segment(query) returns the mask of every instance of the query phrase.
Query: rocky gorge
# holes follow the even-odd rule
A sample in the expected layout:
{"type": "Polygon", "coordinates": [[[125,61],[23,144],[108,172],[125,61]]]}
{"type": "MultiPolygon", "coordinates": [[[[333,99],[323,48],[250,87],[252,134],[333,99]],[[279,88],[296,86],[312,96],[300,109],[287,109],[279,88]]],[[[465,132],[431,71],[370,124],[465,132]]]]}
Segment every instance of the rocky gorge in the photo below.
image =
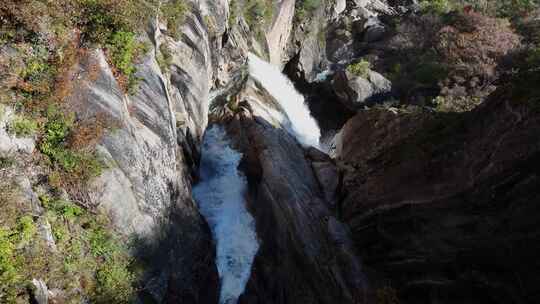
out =
{"type": "Polygon", "coordinates": [[[536,1],[522,24],[509,25],[474,6],[456,6],[435,14],[434,1],[328,0],[197,0],[139,1],[118,2],[101,0],[75,2],[26,0],[0,3],[0,176],[0,303],[380,303],[536,303],[540,298],[538,257],[540,240],[540,131],[538,54],[523,55],[540,45],[539,35],[526,35],[540,28],[536,1]],[[116,10],[144,21],[131,33],[113,14],[116,10]],[[82,11],[65,21],[52,10],[82,11]],[[43,78],[53,83],[43,94],[43,78]],[[48,11],[35,21],[32,12],[48,11]],[[97,33],[109,37],[99,41],[97,33]]]}

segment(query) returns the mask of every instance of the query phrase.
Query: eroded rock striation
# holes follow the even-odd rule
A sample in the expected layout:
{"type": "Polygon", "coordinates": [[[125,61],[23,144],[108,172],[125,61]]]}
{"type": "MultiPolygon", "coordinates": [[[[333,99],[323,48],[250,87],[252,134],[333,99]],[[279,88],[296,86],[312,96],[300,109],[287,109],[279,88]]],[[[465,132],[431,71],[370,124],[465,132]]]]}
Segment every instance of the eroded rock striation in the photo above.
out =
{"type": "Polygon", "coordinates": [[[167,36],[165,28],[159,24],[154,25],[148,37],[142,37],[152,48],[137,66],[137,76],[140,80],[138,90],[133,94],[125,95],[116,80],[102,52],[98,50],[89,52],[74,69],[73,74],[77,77],[69,104],[81,118],[103,116],[116,127],[102,139],[98,149],[108,163],[115,164],[93,181],[88,194],[94,204],[108,213],[118,231],[126,235],[136,235],[139,239],[140,255],[149,261],[154,269],[148,274],[146,290],[159,301],[190,303],[216,303],[219,288],[216,268],[214,263],[215,253],[209,230],[192,198],[191,187],[198,165],[202,137],[208,121],[208,102],[213,70],[210,48],[210,40],[201,16],[197,11],[187,17],[181,30],[183,34],[179,41],[167,36]],[[170,51],[170,66],[158,65],[158,53],[163,45],[170,51]]]}
{"type": "Polygon", "coordinates": [[[515,102],[502,92],[497,92],[488,101],[475,111],[466,113],[428,113],[424,111],[400,112],[385,110],[361,111],[344,126],[337,148],[338,165],[344,174],[342,197],[339,207],[343,220],[350,226],[358,255],[362,257],[366,266],[372,270],[370,277],[372,283],[377,282],[380,290],[391,287],[404,303],[421,303],[433,301],[440,303],[527,303],[538,299],[538,266],[533,252],[538,252],[538,226],[534,224],[540,215],[537,203],[540,197],[538,167],[539,160],[540,118],[537,113],[525,104],[515,102]]]}

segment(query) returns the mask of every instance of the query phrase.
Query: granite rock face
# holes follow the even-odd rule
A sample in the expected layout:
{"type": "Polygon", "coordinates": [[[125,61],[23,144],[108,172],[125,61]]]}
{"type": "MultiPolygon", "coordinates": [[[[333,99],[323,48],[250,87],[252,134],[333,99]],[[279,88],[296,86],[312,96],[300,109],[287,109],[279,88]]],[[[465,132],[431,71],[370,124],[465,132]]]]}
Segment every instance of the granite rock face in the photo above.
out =
{"type": "Polygon", "coordinates": [[[295,12],[295,0],[282,0],[278,5],[279,9],[272,25],[266,36],[271,63],[276,65],[281,66],[284,55],[284,51],[288,45],[293,26],[293,20],[295,12]]]}
{"type": "Polygon", "coordinates": [[[77,78],[69,102],[80,118],[104,117],[116,127],[105,135],[98,147],[98,151],[112,166],[96,179],[88,190],[91,201],[109,214],[117,230],[125,235],[134,235],[141,239],[140,255],[152,262],[156,275],[149,278],[149,293],[159,301],[190,303],[217,303],[218,281],[214,260],[215,252],[207,225],[199,213],[191,195],[191,185],[200,155],[200,145],[207,122],[209,93],[213,70],[207,31],[198,12],[194,11],[182,26],[182,37],[177,41],[166,35],[163,27],[155,25],[148,37],[143,37],[152,47],[137,66],[138,88],[133,94],[126,95],[120,87],[108,65],[102,52],[98,50],[90,52],[73,71],[77,78]],[[159,66],[156,58],[162,44],[167,46],[171,53],[171,65],[167,67],[159,66]],[[155,288],[151,285],[157,280],[161,282],[155,288]]]}
{"type": "Polygon", "coordinates": [[[29,136],[19,137],[9,131],[11,125],[16,118],[16,116],[12,108],[7,106],[0,105],[0,156],[4,156],[17,153],[30,154],[34,151],[36,145],[34,136],[29,136]]]}
{"type": "Polygon", "coordinates": [[[344,175],[340,207],[342,218],[350,226],[358,255],[362,257],[375,290],[393,290],[402,303],[533,303],[539,301],[537,253],[540,249],[538,239],[540,232],[537,223],[540,213],[537,203],[540,199],[539,185],[540,115],[526,105],[512,102],[504,92],[495,94],[479,108],[470,113],[428,113],[420,111],[407,113],[384,110],[361,111],[344,126],[337,150],[338,164],[344,175]]]}

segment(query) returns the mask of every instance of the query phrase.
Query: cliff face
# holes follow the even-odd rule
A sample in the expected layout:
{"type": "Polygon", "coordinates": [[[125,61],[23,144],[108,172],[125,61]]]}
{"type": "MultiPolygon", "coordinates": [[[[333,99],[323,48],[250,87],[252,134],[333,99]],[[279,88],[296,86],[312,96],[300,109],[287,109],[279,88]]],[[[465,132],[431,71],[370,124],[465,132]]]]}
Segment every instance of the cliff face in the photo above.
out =
{"type": "Polygon", "coordinates": [[[380,291],[390,288],[404,303],[428,303],[434,301],[441,303],[531,303],[538,300],[538,269],[534,252],[538,252],[538,226],[534,224],[539,216],[538,167],[540,124],[538,113],[526,104],[512,101],[512,97],[501,90],[492,95],[488,101],[473,112],[437,114],[421,112],[397,113],[387,110],[361,111],[344,126],[337,148],[338,162],[344,176],[340,213],[351,228],[357,252],[371,271],[370,280],[378,283],[380,291]]]}
{"type": "MultiPolygon", "coordinates": [[[[390,41],[396,29],[383,22],[416,9],[415,1],[322,1],[316,7],[305,7],[307,1],[262,1],[190,0],[179,28],[168,28],[163,20],[150,20],[149,26],[136,33],[136,40],[147,47],[135,65],[138,87],[128,93],[118,68],[111,62],[112,50],[88,44],[80,48],[80,58],[64,71],[71,86],[62,106],[66,117],[73,113],[77,121],[106,120],[108,130],[97,140],[96,149],[105,166],[81,189],[64,189],[53,182],[59,167],[57,155],[45,155],[43,144],[55,129],[42,129],[54,119],[40,116],[35,126],[22,124],[18,116],[25,104],[40,88],[19,94],[33,77],[21,80],[6,71],[8,66],[29,66],[26,75],[41,69],[40,62],[17,58],[18,52],[40,53],[40,48],[27,50],[17,44],[18,30],[14,31],[13,45],[4,44],[5,17],[0,15],[0,90],[16,88],[14,102],[4,108],[4,91],[0,91],[0,207],[7,213],[27,212],[28,216],[16,221],[0,216],[1,262],[21,251],[26,256],[36,251],[24,237],[15,240],[4,226],[14,227],[14,235],[28,233],[63,262],[75,236],[62,240],[62,228],[85,236],[105,228],[94,226],[99,213],[105,214],[122,241],[137,239],[131,255],[143,269],[138,300],[165,303],[217,303],[220,286],[215,260],[215,241],[191,194],[192,185],[197,182],[202,138],[207,127],[211,99],[223,107],[216,118],[226,126],[235,148],[244,154],[240,168],[249,180],[248,206],[254,217],[261,246],[253,264],[251,277],[238,303],[538,303],[539,208],[540,116],[531,106],[516,102],[508,89],[500,88],[477,109],[463,113],[443,113],[417,108],[394,108],[393,84],[359,58],[365,55],[384,67],[390,41]],[[305,94],[336,159],[302,145],[289,132],[293,120],[262,85],[244,75],[248,52],[254,52],[283,69],[305,94]],[[389,100],[390,106],[364,110],[365,106],[389,100]],[[273,6],[260,12],[262,2],[273,6]],[[21,189],[17,197],[7,190],[21,189]],[[29,132],[41,127],[40,136],[29,132]]],[[[19,298],[32,293],[37,303],[60,302],[74,295],[87,302],[87,294],[55,281],[72,277],[64,272],[32,280],[35,291],[20,291],[19,298]]],[[[105,265],[88,278],[79,275],[73,280],[82,286],[93,284],[107,268],[108,250],[92,248],[87,254],[105,265]]],[[[35,38],[56,52],[51,26],[46,19],[40,25],[41,36],[35,38]]],[[[118,281],[131,279],[130,275],[112,272],[118,281]]],[[[125,298],[106,298],[102,303],[129,301],[125,298]]],[[[0,283],[4,280],[7,267],[0,263],[0,283]]],[[[71,139],[64,135],[57,145],[65,147],[71,139]]],[[[0,284],[0,303],[7,294],[0,284]]],[[[96,243],[96,234],[84,244],[96,243]]],[[[73,30],[73,41],[80,34],[73,30]]]]}
{"type": "Polygon", "coordinates": [[[332,186],[320,181],[325,174],[316,175],[324,170],[314,170],[314,168],[326,168],[331,170],[334,165],[328,157],[315,149],[306,152],[291,135],[284,131],[287,121],[277,122],[271,110],[261,110],[262,107],[276,111],[274,99],[253,82],[249,80],[241,99],[247,102],[241,104],[242,110],[228,122],[229,133],[235,140],[236,146],[244,155],[240,168],[244,171],[249,182],[248,206],[256,220],[256,226],[261,245],[254,262],[251,277],[241,298],[238,303],[363,303],[366,297],[366,285],[358,259],[354,256],[348,230],[343,223],[338,221],[331,210],[333,203],[331,194],[325,196],[325,190],[332,194],[332,186]]]}
{"type": "Polygon", "coordinates": [[[145,258],[156,264],[159,281],[170,287],[167,294],[161,293],[158,297],[190,303],[211,303],[216,301],[218,286],[217,272],[214,263],[214,252],[208,228],[198,211],[191,196],[191,184],[200,154],[200,145],[207,122],[208,100],[213,68],[207,30],[198,12],[188,15],[181,29],[183,34],[180,40],[175,40],[163,33],[167,29],[155,25],[148,37],[143,37],[151,48],[137,66],[137,76],[140,80],[136,93],[125,96],[120,88],[101,51],[91,51],[72,72],[78,77],[68,101],[81,120],[99,114],[104,114],[115,123],[115,130],[104,137],[98,148],[107,161],[114,165],[93,181],[89,190],[91,202],[108,213],[118,231],[126,235],[136,235],[148,244],[149,248],[139,250],[145,258]],[[165,47],[170,50],[170,65],[159,67],[157,54],[165,47]]]}

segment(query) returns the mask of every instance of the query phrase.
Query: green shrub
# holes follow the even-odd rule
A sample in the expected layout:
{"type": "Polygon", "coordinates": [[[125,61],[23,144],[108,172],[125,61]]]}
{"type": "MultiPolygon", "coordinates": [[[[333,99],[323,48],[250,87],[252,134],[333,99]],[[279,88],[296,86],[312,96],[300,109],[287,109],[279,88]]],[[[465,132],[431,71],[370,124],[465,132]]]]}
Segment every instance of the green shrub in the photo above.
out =
{"type": "Polygon", "coordinates": [[[63,114],[56,111],[57,110],[52,110],[52,112],[48,114],[48,120],[44,127],[44,134],[39,147],[40,151],[47,156],[54,162],[58,162],[63,163],[63,167],[66,169],[71,169],[72,167],[67,160],[68,156],[65,150],[65,142],[73,123],[73,118],[72,116],[68,118],[63,114]]]}
{"type": "Polygon", "coordinates": [[[126,249],[108,232],[100,227],[90,232],[89,240],[91,253],[96,257],[103,259],[105,262],[97,269],[97,299],[98,303],[130,303],[134,292],[132,284],[134,280],[134,274],[128,269],[132,261],[126,253],[126,249]]]}
{"type": "Polygon", "coordinates": [[[184,21],[189,8],[185,0],[170,0],[167,2],[162,4],[161,9],[161,13],[163,17],[167,23],[167,30],[175,39],[179,39],[180,35],[179,28],[184,21]]]}
{"type": "Polygon", "coordinates": [[[7,156],[0,156],[0,169],[3,169],[11,167],[16,164],[16,160],[11,157],[7,156]]]}
{"type": "Polygon", "coordinates": [[[21,242],[25,243],[31,240],[32,236],[33,237],[37,230],[33,220],[31,216],[24,216],[20,218],[19,218],[17,222],[17,228],[18,240],[21,242]]]}
{"type": "Polygon", "coordinates": [[[315,10],[315,9],[321,5],[321,1],[319,0],[303,0],[302,2],[301,0],[302,6],[302,7],[309,11],[315,10]]]}
{"type": "Polygon", "coordinates": [[[138,57],[147,52],[147,46],[143,43],[138,42],[136,38],[136,34],[133,32],[118,31],[118,32],[113,33],[106,46],[113,65],[117,68],[119,72],[127,78],[127,88],[129,92],[133,92],[136,87],[139,80],[135,75],[136,70],[135,66],[135,62],[138,57]]]}
{"type": "Polygon", "coordinates": [[[112,35],[107,44],[107,48],[109,51],[112,62],[117,69],[125,75],[129,77],[135,70],[133,63],[134,58],[137,47],[137,41],[136,43],[135,33],[131,32],[118,31],[113,34],[112,35]]]}
{"type": "Polygon", "coordinates": [[[171,51],[169,47],[166,43],[162,43],[159,48],[159,51],[156,59],[161,70],[164,71],[168,71],[173,59],[171,51]]]}
{"type": "Polygon", "coordinates": [[[260,27],[267,25],[272,21],[273,13],[273,5],[272,1],[266,0],[248,0],[244,8],[244,17],[249,26],[252,31],[260,30],[260,27]]]}
{"type": "Polygon", "coordinates": [[[144,29],[151,16],[147,11],[155,5],[154,1],[136,0],[78,0],[80,15],[76,15],[77,22],[83,31],[83,37],[85,40],[93,43],[104,44],[117,32],[136,32],[144,29]]]}
{"type": "Polygon", "coordinates": [[[506,0],[490,1],[470,0],[468,1],[464,1],[464,4],[470,5],[477,11],[490,16],[504,18],[509,18],[516,19],[525,16],[539,6],[539,0],[506,0]]]}
{"type": "Polygon", "coordinates": [[[447,70],[442,63],[428,60],[423,62],[418,62],[418,64],[412,75],[415,81],[419,84],[429,86],[427,85],[436,86],[439,79],[444,79],[448,74],[447,70]]]}
{"type": "Polygon", "coordinates": [[[296,22],[300,22],[306,18],[307,18],[312,15],[316,8],[320,6],[321,4],[321,0],[297,0],[295,4],[295,20],[296,22]]]}
{"type": "MultiPolygon", "coordinates": [[[[106,217],[88,212],[71,202],[51,197],[47,195],[41,195],[40,200],[51,225],[58,249],[62,252],[62,255],[54,258],[61,258],[62,262],[59,266],[62,271],[59,275],[73,277],[86,277],[86,280],[91,280],[92,284],[85,284],[84,294],[90,297],[91,303],[131,303],[135,290],[133,286],[137,276],[131,271],[132,259],[129,254],[129,248],[123,244],[121,240],[113,234],[109,221],[106,217]]],[[[61,284],[70,284],[67,280],[61,284]]],[[[76,285],[72,288],[80,288],[76,285]]]]}
{"type": "Polygon", "coordinates": [[[461,96],[457,97],[449,96],[450,97],[437,96],[433,101],[436,111],[441,112],[464,112],[469,111],[473,109],[481,103],[481,99],[477,97],[473,96],[461,96]]]}
{"type": "Polygon", "coordinates": [[[540,3],[538,0],[500,0],[495,2],[499,5],[497,11],[497,16],[500,17],[514,18],[523,16],[536,9],[539,7],[540,3]]]}
{"type": "Polygon", "coordinates": [[[231,27],[236,23],[237,19],[237,15],[238,7],[237,0],[230,0],[229,3],[229,14],[228,23],[229,27],[231,27]]]}
{"type": "Polygon", "coordinates": [[[36,48],[36,50],[32,56],[26,58],[25,62],[26,66],[22,73],[22,78],[34,81],[49,77],[54,72],[52,71],[53,67],[48,63],[48,51],[42,46],[36,48]]]}
{"type": "Polygon", "coordinates": [[[107,259],[105,263],[100,266],[96,274],[97,285],[96,299],[98,303],[132,303],[134,292],[133,283],[134,279],[134,275],[129,269],[130,260],[125,255],[117,254],[107,259]]]}
{"type": "Polygon", "coordinates": [[[11,238],[12,232],[4,228],[0,227],[0,302],[7,303],[14,302],[17,295],[17,290],[16,286],[20,284],[21,277],[20,276],[20,265],[15,257],[15,253],[16,245],[11,238]]]}
{"type": "Polygon", "coordinates": [[[441,15],[447,14],[451,11],[458,11],[462,10],[466,7],[470,7],[475,11],[491,17],[518,19],[521,17],[525,16],[539,6],[539,0],[501,0],[497,1],[481,0],[422,0],[420,4],[423,12],[441,15]]]}
{"type": "Polygon", "coordinates": [[[138,56],[144,52],[144,45],[136,41],[136,33],[144,29],[149,21],[151,14],[148,14],[148,10],[154,10],[155,1],[133,0],[78,0],[81,6],[82,16],[79,22],[83,30],[83,39],[91,43],[96,43],[105,47],[112,63],[121,74],[127,78],[121,83],[129,92],[135,89],[138,79],[134,76],[135,70],[134,63],[138,56]]]}
{"type": "Polygon", "coordinates": [[[84,209],[78,206],[72,202],[59,199],[60,200],[54,200],[49,197],[45,196],[40,196],[40,200],[43,206],[48,210],[53,211],[56,215],[61,216],[68,221],[72,221],[77,218],[85,214],[84,209]]]}
{"type": "Polygon", "coordinates": [[[57,165],[66,172],[71,174],[75,179],[84,181],[90,178],[95,177],[100,175],[102,171],[106,166],[95,153],[74,151],[68,148],[66,144],[66,140],[74,123],[73,116],[67,116],[57,110],[51,109],[46,123],[44,129],[44,134],[38,149],[45,155],[48,156],[52,163],[57,165]]]}
{"type": "Polygon", "coordinates": [[[13,134],[18,137],[27,137],[31,136],[35,134],[38,128],[37,122],[34,120],[18,116],[12,120],[8,128],[9,128],[9,132],[13,134]]]}
{"type": "Polygon", "coordinates": [[[362,59],[358,62],[353,64],[348,65],[346,70],[355,75],[363,78],[367,78],[369,77],[369,73],[371,66],[370,62],[366,60],[362,59]]]}
{"type": "Polygon", "coordinates": [[[451,11],[453,8],[452,2],[448,0],[425,0],[420,2],[421,10],[426,13],[431,13],[441,15],[445,14],[451,11]]]}

